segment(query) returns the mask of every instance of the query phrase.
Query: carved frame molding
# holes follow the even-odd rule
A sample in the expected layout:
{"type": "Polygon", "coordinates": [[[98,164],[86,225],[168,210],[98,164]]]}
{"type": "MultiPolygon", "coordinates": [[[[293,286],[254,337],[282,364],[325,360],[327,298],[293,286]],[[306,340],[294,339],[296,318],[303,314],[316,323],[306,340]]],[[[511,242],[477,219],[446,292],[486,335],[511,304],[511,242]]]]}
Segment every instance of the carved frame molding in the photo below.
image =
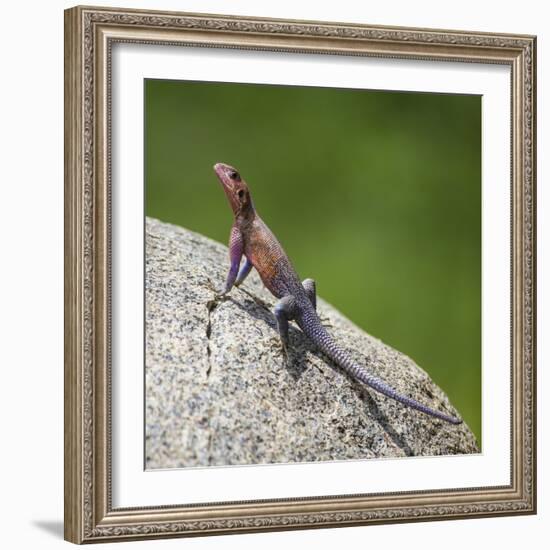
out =
{"type": "Polygon", "coordinates": [[[388,27],[100,8],[78,7],[65,11],[65,513],[65,538],[75,543],[306,528],[536,513],[536,376],[536,286],[535,89],[536,37],[528,36],[388,27]],[[511,482],[510,486],[391,494],[357,495],[125,509],[113,509],[111,504],[110,429],[110,179],[110,48],[116,41],[326,54],[407,58],[505,64],[512,70],[512,266],[512,441],[511,482]]]}

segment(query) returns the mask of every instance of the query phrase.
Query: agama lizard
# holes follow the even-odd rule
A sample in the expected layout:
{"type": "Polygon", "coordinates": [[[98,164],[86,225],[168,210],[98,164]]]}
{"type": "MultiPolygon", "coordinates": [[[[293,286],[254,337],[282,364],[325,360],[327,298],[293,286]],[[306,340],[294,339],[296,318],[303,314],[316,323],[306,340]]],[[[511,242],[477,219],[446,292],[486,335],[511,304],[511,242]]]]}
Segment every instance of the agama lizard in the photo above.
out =
{"type": "Polygon", "coordinates": [[[236,169],[226,164],[218,163],[213,168],[222,185],[233,212],[234,220],[229,239],[230,266],[224,290],[218,296],[222,297],[234,287],[241,285],[254,266],[265,287],[279,300],[274,308],[274,312],[283,349],[286,357],[289,344],[289,321],[294,320],[306,336],[324,353],[352,377],[384,395],[421,412],[453,424],[460,424],[462,420],[435,410],[411,398],[401,394],[351,359],[350,355],[338,345],[325,328],[316,312],[316,287],[314,279],[307,279],[301,282],[291,262],[277,239],[258,214],[254,206],[248,186],[236,169]],[[239,272],[242,256],[245,256],[245,263],[239,272]]]}

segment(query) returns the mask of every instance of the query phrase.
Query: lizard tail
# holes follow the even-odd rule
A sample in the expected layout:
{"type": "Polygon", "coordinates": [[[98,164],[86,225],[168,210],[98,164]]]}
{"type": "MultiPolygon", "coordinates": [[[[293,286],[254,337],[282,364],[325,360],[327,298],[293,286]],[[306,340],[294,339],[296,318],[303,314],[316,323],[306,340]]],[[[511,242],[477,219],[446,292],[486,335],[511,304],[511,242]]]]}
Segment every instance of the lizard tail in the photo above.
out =
{"type": "Polygon", "coordinates": [[[382,394],[407,406],[426,414],[456,425],[463,423],[461,419],[446,414],[435,410],[419,402],[414,399],[401,394],[380,379],[370,374],[362,367],[354,362],[348,354],[341,348],[337,344],[327,331],[322,325],[318,317],[312,308],[310,312],[305,312],[301,319],[297,319],[298,324],[302,330],[321,350],[324,353],[355,379],[360,381],[382,394]]]}

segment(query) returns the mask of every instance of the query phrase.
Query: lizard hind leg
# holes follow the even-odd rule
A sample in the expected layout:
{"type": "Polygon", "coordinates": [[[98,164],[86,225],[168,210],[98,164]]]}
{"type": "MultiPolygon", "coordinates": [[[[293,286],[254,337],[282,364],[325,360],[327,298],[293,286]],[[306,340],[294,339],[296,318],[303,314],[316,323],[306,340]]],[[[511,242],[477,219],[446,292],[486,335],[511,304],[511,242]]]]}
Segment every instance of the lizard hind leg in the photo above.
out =
{"type": "Polygon", "coordinates": [[[289,339],[288,331],[289,321],[295,317],[295,301],[294,297],[289,295],[282,298],[274,307],[274,314],[276,318],[279,334],[285,357],[288,357],[289,339]]]}
{"type": "Polygon", "coordinates": [[[316,284],[315,280],[310,278],[303,280],[302,285],[309,299],[312,304],[314,309],[316,309],[316,284]]]}

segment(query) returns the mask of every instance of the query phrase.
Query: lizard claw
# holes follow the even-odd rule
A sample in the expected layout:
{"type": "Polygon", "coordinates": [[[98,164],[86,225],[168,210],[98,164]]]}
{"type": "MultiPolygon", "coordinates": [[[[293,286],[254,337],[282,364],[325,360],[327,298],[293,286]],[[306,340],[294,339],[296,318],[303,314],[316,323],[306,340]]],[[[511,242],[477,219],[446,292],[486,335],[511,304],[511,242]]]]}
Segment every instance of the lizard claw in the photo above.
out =
{"type": "Polygon", "coordinates": [[[210,290],[214,292],[214,297],[212,301],[216,303],[217,305],[217,303],[226,299],[226,295],[225,291],[221,291],[217,289],[210,279],[207,279],[206,285],[209,289],[210,290]]]}
{"type": "Polygon", "coordinates": [[[330,318],[326,317],[320,317],[321,322],[323,326],[329,327],[333,327],[330,318]]]}
{"type": "Polygon", "coordinates": [[[206,280],[206,287],[210,290],[216,293],[218,293],[218,291],[214,284],[209,277],[206,280]]]}
{"type": "Polygon", "coordinates": [[[285,366],[288,366],[290,363],[291,362],[288,347],[284,346],[283,346],[282,350],[283,354],[283,359],[285,366]]]}
{"type": "Polygon", "coordinates": [[[273,351],[277,351],[279,350],[280,340],[276,338],[270,338],[268,342],[268,348],[272,350],[273,351]]]}

